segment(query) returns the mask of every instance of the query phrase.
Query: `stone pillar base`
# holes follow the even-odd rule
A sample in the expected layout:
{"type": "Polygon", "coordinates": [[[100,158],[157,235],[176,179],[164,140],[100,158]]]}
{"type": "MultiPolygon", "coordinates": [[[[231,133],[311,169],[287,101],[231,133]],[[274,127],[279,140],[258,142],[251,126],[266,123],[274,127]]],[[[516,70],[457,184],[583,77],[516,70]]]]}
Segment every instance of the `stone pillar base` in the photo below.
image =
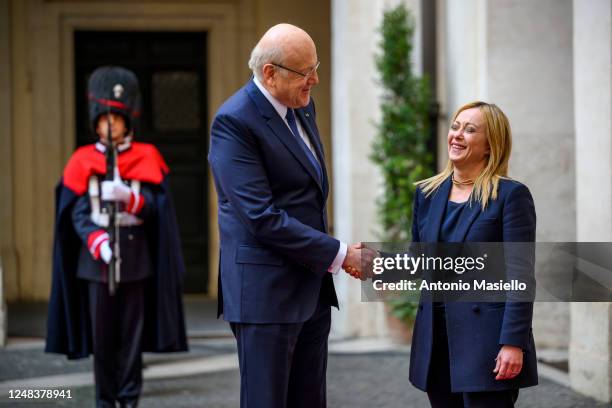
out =
{"type": "Polygon", "coordinates": [[[610,345],[612,340],[612,305],[608,303],[571,303],[571,339],[569,352],[570,366],[570,381],[572,388],[582,393],[604,402],[612,402],[612,358],[610,345]]]}

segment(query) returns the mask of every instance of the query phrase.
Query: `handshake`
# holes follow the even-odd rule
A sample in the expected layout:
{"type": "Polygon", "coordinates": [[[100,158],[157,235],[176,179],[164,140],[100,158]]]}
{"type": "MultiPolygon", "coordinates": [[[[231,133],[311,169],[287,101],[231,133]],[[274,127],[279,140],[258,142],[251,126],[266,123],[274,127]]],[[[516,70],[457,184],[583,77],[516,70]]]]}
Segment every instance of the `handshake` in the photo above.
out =
{"type": "Polygon", "coordinates": [[[348,246],[346,256],[342,268],[353,277],[360,280],[365,281],[373,276],[373,261],[375,257],[379,256],[379,252],[372,248],[371,248],[360,242],[352,245],[348,246]]]}

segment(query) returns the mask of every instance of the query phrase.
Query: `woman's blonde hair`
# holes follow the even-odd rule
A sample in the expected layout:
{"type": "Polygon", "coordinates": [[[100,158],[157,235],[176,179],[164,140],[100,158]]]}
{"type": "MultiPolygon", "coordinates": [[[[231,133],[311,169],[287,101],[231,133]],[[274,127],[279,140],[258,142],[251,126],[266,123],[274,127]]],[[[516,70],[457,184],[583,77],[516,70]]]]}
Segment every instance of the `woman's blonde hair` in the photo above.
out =
{"type": "MultiPolygon", "coordinates": [[[[469,201],[475,200],[480,202],[484,211],[490,199],[495,200],[497,196],[499,182],[500,178],[507,178],[508,168],[512,145],[510,124],[506,116],[498,106],[480,101],[473,101],[462,106],[454,113],[451,123],[462,111],[474,108],[478,108],[483,115],[486,124],[485,133],[489,148],[488,162],[483,170],[474,182],[474,187],[469,201]]],[[[453,163],[449,160],[444,170],[440,173],[430,178],[414,183],[421,188],[424,194],[428,196],[436,190],[454,171],[453,163]]]]}

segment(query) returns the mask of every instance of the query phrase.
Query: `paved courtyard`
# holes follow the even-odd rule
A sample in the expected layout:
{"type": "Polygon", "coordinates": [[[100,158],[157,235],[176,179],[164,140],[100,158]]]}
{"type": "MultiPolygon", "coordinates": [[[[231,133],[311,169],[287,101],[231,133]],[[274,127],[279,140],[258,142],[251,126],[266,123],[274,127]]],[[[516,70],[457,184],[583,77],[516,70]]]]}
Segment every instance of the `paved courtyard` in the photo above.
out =
{"type": "MultiPolygon", "coordinates": [[[[239,407],[239,379],[235,343],[225,323],[215,319],[214,302],[187,299],[186,306],[191,348],[188,353],[162,354],[145,354],[144,388],[140,406],[144,408],[235,408],[239,407]]],[[[93,407],[94,395],[91,359],[68,361],[62,356],[43,353],[44,317],[47,307],[43,304],[10,309],[9,332],[13,334],[10,346],[0,350],[0,407],[93,407]],[[38,400],[9,399],[9,389],[44,389],[52,387],[71,390],[72,399],[38,400]]],[[[328,408],[417,408],[429,406],[426,394],[414,388],[408,381],[409,349],[380,340],[331,340],[328,370],[328,408]]],[[[587,408],[612,407],[579,394],[562,384],[567,382],[566,373],[540,365],[540,385],[521,391],[517,405],[521,408],[587,408]]]]}
{"type": "MultiPolygon", "coordinates": [[[[408,368],[409,354],[404,351],[380,351],[382,352],[330,353],[328,376],[328,407],[333,408],[372,408],[406,408],[429,407],[426,395],[408,384],[408,368]]],[[[67,386],[71,391],[72,399],[42,400],[9,400],[5,385],[19,383],[19,379],[15,378],[15,372],[24,380],[28,377],[41,378],[48,382],[51,377],[61,382],[64,375],[68,383],[78,383],[79,375],[91,384],[90,369],[90,361],[67,362],[61,357],[44,355],[39,348],[24,350],[5,350],[0,353],[1,383],[0,407],[93,407],[93,386],[89,384],[78,386],[67,386]],[[43,357],[45,370],[41,365],[41,354],[43,357]]],[[[227,367],[221,367],[216,371],[175,377],[175,373],[168,373],[168,378],[146,378],[141,404],[144,408],[191,408],[195,407],[218,408],[235,408],[239,406],[239,376],[235,363],[227,367]]],[[[598,403],[549,380],[541,379],[541,385],[521,391],[517,406],[536,408],[581,408],[610,407],[611,405],[598,403]]],[[[228,356],[230,361],[235,359],[235,354],[230,353],[231,342],[216,342],[212,346],[200,345],[186,355],[169,358],[147,355],[147,374],[156,368],[171,365],[175,368],[188,365],[190,361],[202,361],[203,367],[217,356],[228,356]]]]}

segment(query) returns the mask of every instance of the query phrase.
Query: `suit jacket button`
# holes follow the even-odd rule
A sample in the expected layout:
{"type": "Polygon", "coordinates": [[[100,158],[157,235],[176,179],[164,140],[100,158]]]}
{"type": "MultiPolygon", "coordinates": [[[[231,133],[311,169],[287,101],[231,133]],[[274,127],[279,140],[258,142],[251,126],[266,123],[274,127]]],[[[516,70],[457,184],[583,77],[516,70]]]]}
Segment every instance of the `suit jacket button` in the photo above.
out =
{"type": "Polygon", "coordinates": [[[479,313],[480,309],[481,308],[477,305],[473,305],[472,307],[472,311],[475,313],[479,313]]]}
{"type": "Polygon", "coordinates": [[[135,237],[131,234],[129,234],[128,237],[129,240],[133,240],[134,238],[135,237]]]}

